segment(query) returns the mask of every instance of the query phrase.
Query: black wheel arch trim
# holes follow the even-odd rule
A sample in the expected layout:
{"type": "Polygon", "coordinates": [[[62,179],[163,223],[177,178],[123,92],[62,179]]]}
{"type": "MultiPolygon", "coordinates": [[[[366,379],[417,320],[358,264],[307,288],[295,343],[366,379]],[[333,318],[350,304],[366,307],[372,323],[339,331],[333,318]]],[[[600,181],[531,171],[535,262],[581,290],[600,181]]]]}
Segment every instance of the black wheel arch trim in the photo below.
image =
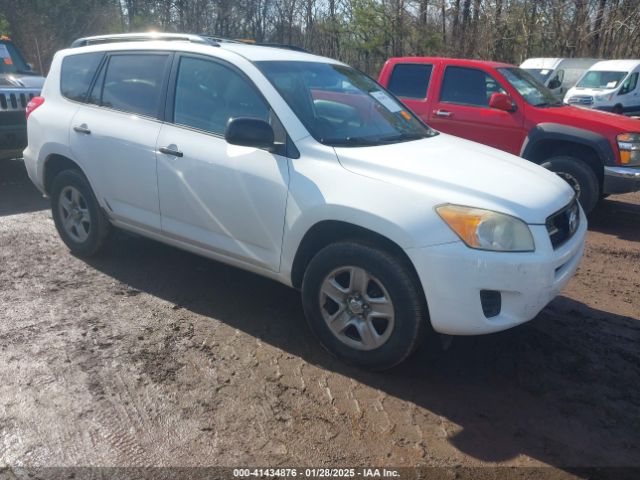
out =
{"type": "Polygon", "coordinates": [[[533,160],[536,154],[536,149],[540,147],[544,142],[550,141],[559,142],[576,143],[590,148],[594,150],[602,164],[611,166],[616,165],[615,158],[615,153],[608,139],[604,136],[592,131],[570,126],[554,123],[543,123],[535,126],[529,133],[523,144],[520,152],[520,156],[526,159],[533,160]]]}

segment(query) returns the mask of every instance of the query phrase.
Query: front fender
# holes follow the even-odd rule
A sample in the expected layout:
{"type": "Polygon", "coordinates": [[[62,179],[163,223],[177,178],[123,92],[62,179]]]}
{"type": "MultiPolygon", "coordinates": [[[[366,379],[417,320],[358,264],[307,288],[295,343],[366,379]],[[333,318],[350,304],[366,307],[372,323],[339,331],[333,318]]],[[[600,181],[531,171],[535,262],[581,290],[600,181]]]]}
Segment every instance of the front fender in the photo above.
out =
{"type": "Polygon", "coordinates": [[[458,237],[444,223],[436,213],[431,202],[420,192],[358,174],[347,170],[338,162],[332,149],[316,148],[314,159],[302,157],[291,162],[291,175],[284,230],[280,272],[289,279],[298,249],[307,233],[317,224],[327,221],[337,221],[371,231],[387,239],[403,249],[422,247],[458,241],[458,237]]]}
{"type": "Polygon", "coordinates": [[[544,149],[544,145],[549,142],[559,142],[576,143],[592,149],[596,152],[601,162],[605,165],[616,165],[616,157],[610,142],[606,137],[595,132],[571,126],[553,123],[542,123],[537,125],[530,131],[521,148],[520,156],[524,158],[538,163],[545,159],[540,157],[540,152],[544,149]]]}

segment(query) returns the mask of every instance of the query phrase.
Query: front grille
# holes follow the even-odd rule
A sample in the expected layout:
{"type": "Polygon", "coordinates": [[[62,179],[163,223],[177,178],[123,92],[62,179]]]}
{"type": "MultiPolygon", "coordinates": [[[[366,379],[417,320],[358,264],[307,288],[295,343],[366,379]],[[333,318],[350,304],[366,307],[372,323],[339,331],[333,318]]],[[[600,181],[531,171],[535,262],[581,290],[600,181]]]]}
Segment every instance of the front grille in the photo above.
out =
{"type": "Polygon", "coordinates": [[[593,96],[587,95],[575,95],[573,96],[572,96],[568,99],[568,103],[574,105],[591,105],[595,102],[593,96]]]}
{"type": "Polygon", "coordinates": [[[559,211],[548,217],[546,221],[546,226],[553,248],[557,249],[569,240],[579,228],[580,218],[579,208],[577,199],[574,199],[571,203],[559,211]]]}
{"type": "Polygon", "coordinates": [[[19,90],[13,91],[5,90],[4,92],[0,92],[0,111],[24,111],[29,101],[34,97],[39,95],[39,91],[32,90],[32,91],[19,90]]]}

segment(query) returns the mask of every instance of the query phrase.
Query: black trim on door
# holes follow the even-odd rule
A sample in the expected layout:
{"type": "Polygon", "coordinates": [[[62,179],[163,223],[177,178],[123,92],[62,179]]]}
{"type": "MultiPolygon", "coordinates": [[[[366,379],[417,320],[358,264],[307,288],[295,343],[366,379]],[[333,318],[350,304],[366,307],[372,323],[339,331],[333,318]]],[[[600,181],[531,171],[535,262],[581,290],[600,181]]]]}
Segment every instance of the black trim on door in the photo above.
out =
{"type": "Polygon", "coordinates": [[[103,55],[94,74],[82,103],[86,104],[89,103],[89,99],[92,93],[96,83],[100,77],[102,73],[102,71],[106,68],[107,58],[108,57],[107,53],[103,52],[103,55]]]}

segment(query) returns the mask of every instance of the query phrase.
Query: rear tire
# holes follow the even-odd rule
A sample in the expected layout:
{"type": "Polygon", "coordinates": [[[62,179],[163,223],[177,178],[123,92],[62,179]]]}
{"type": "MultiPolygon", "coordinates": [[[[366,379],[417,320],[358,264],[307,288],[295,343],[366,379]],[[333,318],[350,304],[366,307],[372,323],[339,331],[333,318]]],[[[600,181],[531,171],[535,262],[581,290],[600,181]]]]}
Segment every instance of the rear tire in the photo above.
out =
{"type": "Polygon", "coordinates": [[[415,276],[404,264],[403,260],[377,248],[353,242],[344,242],[327,246],[314,256],[307,267],[302,284],[302,298],[305,314],[310,327],[325,348],[335,356],[349,363],[373,370],[385,370],[397,365],[409,356],[422,341],[427,330],[427,312],[423,293],[415,276]]]}
{"type": "Polygon", "coordinates": [[[85,176],[77,170],[65,170],[58,174],[53,181],[51,191],[52,214],[56,228],[60,236],[69,249],[75,254],[85,257],[89,257],[98,253],[104,245],[110,230],[110,223],[99,205],[85,176]]]}
{"type": "Polygon", "coordinates": [[[601,195],[598,178],[593,170],[586,163],[575,157],[569,156],[555,156],[540,165],[556,173],[568,183],[573,188],[584,211],[588,214],[595,208],[601,195]]]}

